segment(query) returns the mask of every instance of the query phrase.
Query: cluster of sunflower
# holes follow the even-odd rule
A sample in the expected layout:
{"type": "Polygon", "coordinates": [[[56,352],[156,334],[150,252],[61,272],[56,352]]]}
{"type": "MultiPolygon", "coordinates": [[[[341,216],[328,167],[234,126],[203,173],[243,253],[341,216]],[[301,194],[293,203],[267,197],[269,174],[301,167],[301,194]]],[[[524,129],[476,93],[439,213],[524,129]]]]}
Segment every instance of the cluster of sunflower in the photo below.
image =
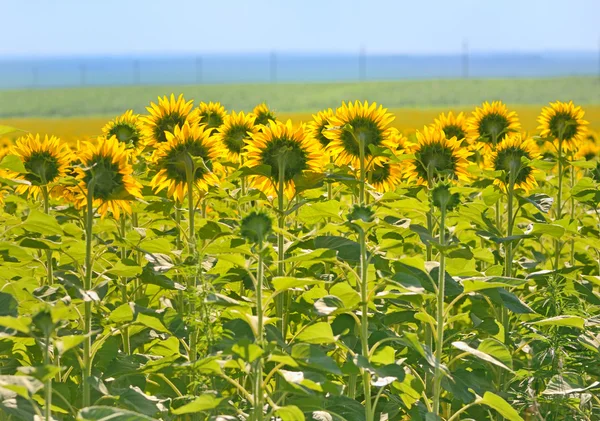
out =
{"type": "Polygon", "coordinates": [[[586,125],[581,108],[571,103],[555,102],[543,110],[539,120],[540,137],[536,138],[520,132],[519,118],[501,102],[485,103],[468,117],[463,113],[442,114],[432,123],[408,138],[391,126],[394,116],[381,106],[366,102],[343,103],[336,111],[328,109],[315,114],[311,123],[280,122],[264,103],[249,113],[228,113],[220,103],[202,103],[194,109],[193,101],[171,95],[149,105],[147,115],[141,116],[128,111],[107,124],[102,130],[103,134],[94,141],[81,142],[74,149],[54,137],[28,135],[18,140],[9,153],[18,156],[24,165],[26,172],[7,175],[22,182],[16,188],[17,193],[27,192],[35,197],[46,192],[53,197],[62,197],[82,209],[90,195],[101,216],[111,212],[117,219],[122,212],[131,213],[130,200],[143,197],[138,175],[148,171],[151,176],[150,186],[156,194],[164,189],[169,197],[183,204],[192,185],[202,194],[240,167],[270,170],[249,172],[246,178],[249,185],[272,197],[282,194],[289,200],[295,195],[298,178],[310,173],[322,174],[327,167],[350,172],[380,193],[393,191],[401,181],[431,186],[439,179],[468,181],[472,164],[494,172],[495,183],[505,190],[509,182],[508,175],[512,173],[514,188],[527,191],[536,186],[536,169],[530,162],[541,156],[540,146],[570,155],[575,159],[590,159],[596,156],[600,148],[592,137],[586,139],[586,125]]]}

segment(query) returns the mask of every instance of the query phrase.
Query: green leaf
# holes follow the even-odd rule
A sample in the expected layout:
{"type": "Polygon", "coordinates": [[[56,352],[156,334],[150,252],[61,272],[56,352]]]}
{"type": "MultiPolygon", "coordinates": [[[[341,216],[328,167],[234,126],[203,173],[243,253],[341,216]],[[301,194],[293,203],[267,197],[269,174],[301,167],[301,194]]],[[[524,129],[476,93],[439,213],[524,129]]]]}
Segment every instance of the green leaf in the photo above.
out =
{"type": "Polygon", "coordinates": [[[582,317],[571,315],[562,315],[528,323],[530,324],[540,326],[560,326],[577,328],[583,330],[585,326],[585,321],[582,317]]]}
{"type": "Polygon", "coordinates": [[[217,407],[224,398],[218,398],[213,395],[209,394],[205,394],[198,397],[191,402],[182,406],[171,411],[173,414],[178,415],[201,412],[204,411],[211,410],[217,407]]]}
{"type": "Polygon", "coordinates": [[[27,334],[30,332],[31,318],[25,317],[18,317],[18,318],[7,316],[2,316],[0,319],[0,326],[12,329],[22,333],[27,334]]]}
{"type": "Polygon", "coordinates": [[[29,376],[5,375],[0,375],[0,388],[2,388],[10,390],[25,398],[27,398],[36,393],[43,388],[43,383],[33,377],[29,376]]]}
{"type": "Polygon", "coordinates": [[[491,392],[485,392],[484,396],[478,399],[477,403],[486,405],[495,410],[507,420],[510,421],[524,421],[523,419],[514,408],[511,407],[504,399],[497,395],[491,392]]]}
{"type": "Polygon", "coordinates": [[[304,413],[296,406],[292,405],[288,405],[286,406],[280,407],[274,412],[280,417],[282,421],[305,421],[304,413]]]}
{"type": "Polygon", "coordinates": [[[280,277],[273,277],[272,284],[275,290],[276,291],[287,290],[287,289],[304,287],[311,285],[323,284],[325,281],[317,279],[311,278],[280,277]]]}
{"type": "Polygon", "coordinates": [[[534,235],[549,235],[555,238],[561,238],[565,233],[565,228],[561,226],[556,224],[552,224],[534,223],[532,229],[530,233],[534,235]]]}
{"type": "Polygon", "coordinates": [[[487,354],[504,364],[512,370],[513,368],[513,362],[511,354],[506,345],[495,339],[491,338],[485,338],[479,345],[477,349],[482,352],[487,354]]]}
{"type": "Polygon", "coordinates": [[[119,401],[123,403],[132,409],[148,416],[153,416],[167,411],[167,409],[160,399],[154,396],[148,395],[137,386],[130,386],[126,391],[119,393],[119,401]]]}
{"type": "Polygon", "coordinates": [[[473,348],[466,343],[461,341],[457,341],[452,343],[454,347],[460,350],[470,354],[475,357],[482,360],[502,368],[509,371],[513,371],[503,363],[490,355],[480,350],[473,348]]]}
{"type": "Polygon", "coordinates": [[[0,125],[0,136],[2,136],[16,131],[20,131],[22,130],[13,127],[4,125],[0,125]]]}
{"type": "Polygon", "coordinates": [[[127,277],[134,277],[142,273],[142,268],[134,262],[129,260],[127,261],[119,261],[111,267],[108,271],[108,273],[118,276],[127,277]]]}
{"type": "Polygon", "coordinates": [[[467,293],[479,291],[487,289],[504,287],[508,287],[512,286],[503,282],[497,282],[478,279],[465,279],[462,283],[464,289],[464,293],[467,293]]]}
{"type": "Polygon", "coordinates": [[[20,158],[14,155],[6,155],[0,162],[0,168],[3,169],[23,174],[27,172],[20,158]]]}
{"type": "Polygon", "coordinates": [[[77,416],[77,421],[153,421],[157,421],[156,419],[131,411],[114,407],[102,406],[92,406],[80,410],[77,416]]]}
{"type": "Polygon", "coordinates": [[[298,341],[307,343],[312,344],[325,344],[334,343],[335,340],[332,329],[329,323],[323,322],[319,322],[305,328],[296,338],[298,341]]]}
{"type": "Polygon", "coordinates": [[[329,200],[329,201],[313,203],[309,203],[303,206],[298,212],[298,220],[304,223],[307,223],[312,225],[329,219],[335,222],[340,222],[344,219],[340,216],[341,212],[341,205],[339,201],[335,200],[329,200]]]}
{"type": "Polygon", "coordinates": [[[51,216],[33,209],[31,209],[29,214],[26,220],[23,224],[23,227],[29,231],[42,234],[49,235],[62,235],[62,229],[54,217],[51,216]]]}
{"type": "Polygon", "coordinates": [[[76,347],[82,343],[85,339],[85,335],[69,335],[67,336],[62,336],[56,340],[56,344],[58,351],[61,355],[70,350],[76,347]]]}
{"type": "Polygon", "coordinates": [[[548,213],[550,210],[554,202],[554,198],[551,197],[545,194],[537,193],[533,194],[526,198],[520,198],[524,203],[528,203],[533,205],[539,210],[544,213],[548,213]]]}

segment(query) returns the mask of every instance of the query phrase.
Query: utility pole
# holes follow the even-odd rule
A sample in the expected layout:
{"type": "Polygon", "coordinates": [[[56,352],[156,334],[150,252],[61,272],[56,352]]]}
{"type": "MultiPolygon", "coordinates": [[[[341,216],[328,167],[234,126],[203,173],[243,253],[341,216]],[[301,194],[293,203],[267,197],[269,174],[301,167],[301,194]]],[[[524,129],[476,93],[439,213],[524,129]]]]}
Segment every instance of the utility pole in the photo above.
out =
{"type": "Polygon", "coordinates": [[[197,55],[195,63],[196,77],[196,84],[202,84],[203,72],[203,64],[202,57],[197,55]]]}
{"type": "Polygon", "coordinates": [[[464,38],[462,46],[462,76],[465,80],[469,78],[469,49],[468,40],[464,38]]]}
{"type": "Polygon", "coordinates": [[[359,81],[363,82],[366,81],[367,73],[366,53],[366,49],[364,45],[363,44],[360,48],[359,53],[359,81]]]}
{"type": "Polygon", "coordinates": [[[138,59],[134,59],[133,64],[133,81],[135,85],[139,85],[141,81],[140,63],[138,59]]]}
{"type": "Polygon", "coordinates": [[[270,59],[270,82],[272,83],[276,83],[277,81],[277,56],[275,51],[274,50],[271,52],[270,59]]]}

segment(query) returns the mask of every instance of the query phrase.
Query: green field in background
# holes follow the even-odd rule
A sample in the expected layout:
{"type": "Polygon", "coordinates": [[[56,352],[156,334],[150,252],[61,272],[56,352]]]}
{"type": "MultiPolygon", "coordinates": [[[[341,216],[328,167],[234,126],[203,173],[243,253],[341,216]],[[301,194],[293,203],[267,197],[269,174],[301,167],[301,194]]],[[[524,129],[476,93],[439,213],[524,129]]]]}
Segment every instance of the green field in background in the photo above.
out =
{"type": "Polygon", "coordinates": [[[313,112],[325,108],[338,106],[342,100],[364,100],[375,101],[391,108],[450,107],[472,106],[487,100],[501,100],[510,104],[541,104],[558,100],[572,100],[579,104],[600,104],[600,79],[593,77],[570,77],[565,78],[531,79],[480,79],[458,80],[433,80],[351,83],[206,85],[176,85],[67,88],[0,91],[0,117],[59,117],[105,115],[118,114],[129,108],[141,113],[150,101],[155,101],[159,95],[183,93],[186,98],[198,101],[220,101],[227,109],[248,110],[264,100],[274,109],[281,112],[313,112]]]}

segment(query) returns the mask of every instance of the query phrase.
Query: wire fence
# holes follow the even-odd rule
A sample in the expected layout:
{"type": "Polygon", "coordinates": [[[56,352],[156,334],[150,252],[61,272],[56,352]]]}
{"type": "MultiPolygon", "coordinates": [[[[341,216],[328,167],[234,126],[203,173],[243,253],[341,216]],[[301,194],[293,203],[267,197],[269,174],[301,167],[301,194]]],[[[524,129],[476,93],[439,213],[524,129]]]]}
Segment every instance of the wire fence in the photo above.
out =
{"type": "Polygon", "coordinates": [[[295,54],[272,52],[268,54],[240,55],[206,55],[171,57],[116,57],[52,58],[40,60],[0,60],[0,89],[127,85],[198,84],[238,83],[337,82],[415,79],[476,78],[547,77],[563,76],[600,75],[600,58],[596,53],[564,54],[470,54],[466,42],[462,49],[462,54],[429,56],[388,55],[368,54],[365,48],[361,48],[357,54],[295,54]]]}

